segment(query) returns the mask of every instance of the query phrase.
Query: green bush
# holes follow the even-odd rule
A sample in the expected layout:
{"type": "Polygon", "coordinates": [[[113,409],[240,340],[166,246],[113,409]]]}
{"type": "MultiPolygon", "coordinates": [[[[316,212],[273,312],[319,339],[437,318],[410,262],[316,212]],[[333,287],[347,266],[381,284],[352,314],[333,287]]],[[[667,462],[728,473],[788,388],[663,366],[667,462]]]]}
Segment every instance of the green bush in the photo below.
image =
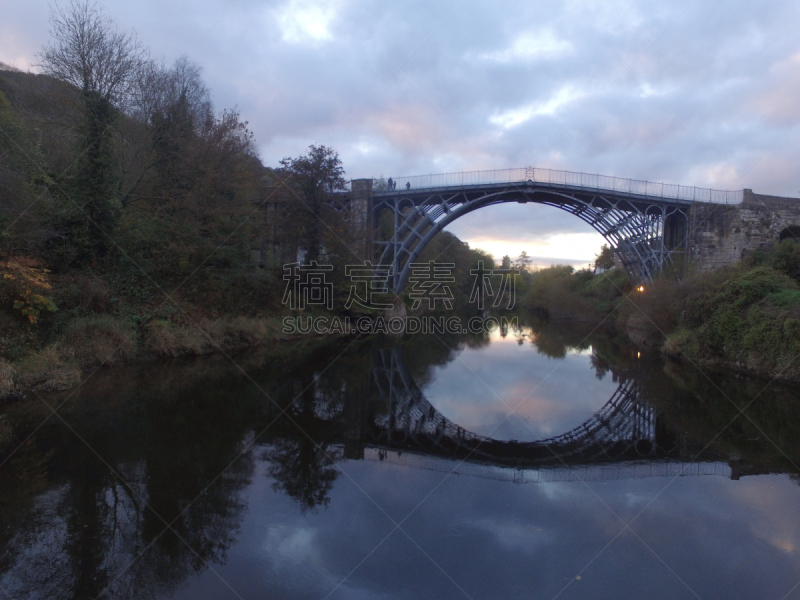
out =
{"type": "Polygon", "coordinates": [[[788,289],[772,293],[767,296],[767,300],[774,306],[782,308],[787,308],[800,305],[800,290],[794,289],[788,289]]]}
{"type": "Polygon", "coordinates": [[[529,275],[526,303],[528,307],[546,311],[549,316],[559,318],[570,318],[578,320],[594,320],[611,311],[622,296],[632,288],[627,272],[623,269],[615,268],[598,275],[589,270],[576,271],[570,266],[561,265],[539,270],[529,275]]]}
{"type": "Polygon", "coordinates": [[[707,294],[692,305],[692,317],[699,326],[698,333],[703,346],[711,353],[719,355],[734,352],[738,354],[746,349],[743,345],[748,329],[756,326],[762,328],[767,325],[761,321],[774,317],[759,308],[750,315],[750,310],[754,305],[767,299],[770,295],[787,290],[797,290],[797,284],[785,274],[768,267],[756,267],[752,269],[733,271],[730,278],[719,286],[714,293],[707,294]]]}
{"type": "Polygon", "coordinates": [[[772,259],[772,264],[774,268],[786,274],[796,280],[800,280],[800,242],[794,239],[786,239],[781,241],[775,250],[772,259]]]}
{"type": "Polygon", "coordinates": [[[632,289],[632,285],[628,274],[623,268],[614,268],[590,279],[586,282],[582,290],[584,294],[594,299],[602,310],[606,311],[610,311],[613,307],[612,303],[632,289]]]}
{"type": "Polygon", "coordinates": [[[665,353],[676,356],[683,355],[693,360],[708,360],[719,363],[733,363],[766,375],[793,376],[800,369],[800,365],[792,366],[794,359],[800,352],[800,286],[784,271],[768,266],[762,262],[753,266],[708,273],[696,274],[683,283],[673,287],[681,293],[673,294],[671,313],[679,315],[663,347],[665,353]]]}

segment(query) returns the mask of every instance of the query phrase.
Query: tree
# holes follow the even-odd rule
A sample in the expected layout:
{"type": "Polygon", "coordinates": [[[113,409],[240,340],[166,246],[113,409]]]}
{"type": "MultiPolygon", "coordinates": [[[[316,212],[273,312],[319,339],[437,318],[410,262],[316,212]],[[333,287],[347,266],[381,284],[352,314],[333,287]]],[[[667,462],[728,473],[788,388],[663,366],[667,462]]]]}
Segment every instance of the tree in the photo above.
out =
{"type": "Polygon", "coordinates": [[[504,269],[509,269],[512,267],[512,263],[510,258],[507,254],[502,257],[501,268],[504,269]]]}
{"type": "MultiPolygon", "coordinates": [[[[151,273],[167,280],[177,276],[184,277],[201,264],[206,267],[195,274],[192,285],[205,285],[204,280],[211,275],[210,269],[237,268],[248,261],[251,248],[257,236],[257,220],[252,217],[254,200],[264,170],[255,154],[252,134],[235,111],[227,111],[195,127],[185,111],[170,109],[166,115],[153,119],[160,126],[152,128],[155,162],[154,175],[146,179],[132,196],[120,222],[116,238],[122,247],[151,273]]],[[[208,293],[205,289],[197,289],[195,293],[208,293]]]]}
{"type": "Polygon", "coordinates": [[[47,176],[44,168],[45,160],[44,152],[38,143],[32,142],[24,124],[4,94],[0,91],[0,198],[0,254],[24,252],[33,255],[42,254],[44,243],[55,234],[50,226],[51,212],[50,197],[42,191],[45,185],[52,182],[47,176]]]}
{"type": "Polygon", "coordinates": [[[187,115],[191,117],[194,124],[198,126],[212,117],[212,112],[208,89],[202,79],[200,66],[185,57],[180,57],[171,68],[152,60],[146,60],[138,70],[132,90],[131,104],[133,111],[145,124],[154,125],[154,119],[159,116],[163,117],[177,105],[182,105],[187,115]]]}
{"type": "Polygon", "coordinates": [[[373,180],[373,192],[380,192],[388,190],[388,184],[386,180],[382,174],[379,178],[373,180]]]}
{"type": "Polygon", "coordinates": [[[155,158],[162,186],[166,188],[175,187],[186,187],[186,181],[180,182],[180,161],[191,153],[190,146],[197,142],[197,138],[214,127],[214,119],[208,92],[200,74],[200,68],[184,58],[178,60],[172,69],[164,70],[159,77],[160,93],[154,104],[149,120],[152,131],[155,158]]]}
{"type": "Polygon", "coordinates": [[[596,255],[596,259],[594,263],[595,269],[605,271],[614,267],[614,253],[608,245],[604,244],[601,248],[600,253],[596,255]]]}
{"type": "Polygon", "coordinates": [[[322,250],[322,235],[325,225],[326,197],[336,191],[344,190],[346,186],[343,168],[337,152],[323,145],[319,146],[310,145],[308,154],[295,158],[284,158],[280,163],[296,191],[293,214],[304,234],[304,242],[307,260],[317,260],[322,250]]]}
{"type": "Polygon", "coordinates": [[[516,266],[523,271],[527,271],[529,267],[532,263],[532,258],[529,257],[526,251],[523,250],[519,256],[516,261],[516,266]]]}
{"type": "Polygon", "coordinates": [[[39,55],[43,73],[68,82],[86,93],[95,95],[121,108],[128,100],[137,72],[143,63],[144,51],[135,36],[116,30],[112,20],[101,13],[96,4],[89,4],[88,0],[72,0],[65,11],[56,4],[51,7],[51,33],[55,43],[48,44],[39,55]]]}
{"type": "Polygon", "coordinates": [[[114,227],[119,215],[120,176],[114,149],[113,127],[121,109],[127,104],[137,71],[143,63],[144,52],[134,36],[117,30],[112,21],[101,13],[97,6],[86,1],[73,0],[65,10],[56,5],[51,8],[51,33],[55,41],[47,45],[39,55],[44,73],[72,84],[80,90],[84,110],[74,168],[67,176],[65,189],[59,186],[56,192],[75,208],[66,217],[63,224],[77,249],[79,262],[87,262],[106,253],[109,246],[107,236],[114,227]]]}

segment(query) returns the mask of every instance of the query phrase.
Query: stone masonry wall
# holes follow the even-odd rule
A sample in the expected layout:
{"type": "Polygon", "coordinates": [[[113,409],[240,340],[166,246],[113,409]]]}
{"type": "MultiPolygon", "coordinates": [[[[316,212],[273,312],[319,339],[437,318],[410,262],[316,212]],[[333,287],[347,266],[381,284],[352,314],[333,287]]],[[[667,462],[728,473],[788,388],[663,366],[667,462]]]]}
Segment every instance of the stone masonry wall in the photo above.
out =
{"type": "Polygon", "coordinates": [[[790,226],[800,226],[800,198],[788,198],[755,194],[750,189],[744,189],[744,201],[739,205],[726,205],[699,203],[693,204],[690,212],[689,247],[692,266],[702,271],[714,269],[735,264],[758,248],[770,248],[777,244],[781,235],[790,226]]]}
{"type": "Polygon", "coordinates": [[[353,179],[351,183],[350,218],[352,228],[356,238],[360,243],[354,250],[366,259],[371,257],[372,223],[371,224],[373,184],[373,179],[353,179]]]}

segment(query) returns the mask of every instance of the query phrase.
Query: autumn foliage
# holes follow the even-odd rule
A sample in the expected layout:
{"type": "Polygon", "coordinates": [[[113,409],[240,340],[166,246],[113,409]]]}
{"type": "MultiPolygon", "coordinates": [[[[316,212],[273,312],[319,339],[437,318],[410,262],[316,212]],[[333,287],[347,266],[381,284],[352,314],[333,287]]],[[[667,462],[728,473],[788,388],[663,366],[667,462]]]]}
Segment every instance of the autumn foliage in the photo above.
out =
{"type": "Polygon", "coordinates": [[[0,274],[2,274],[2,285],[1,292],[5,304],[27,319],[29,323],[35,324],[43,311],[55,312],[57,308],[51,296],[46,294],[52,287],[47,281],[48,270],[41,267],[36,259],[26,258],[0,261],[0,274]]]}

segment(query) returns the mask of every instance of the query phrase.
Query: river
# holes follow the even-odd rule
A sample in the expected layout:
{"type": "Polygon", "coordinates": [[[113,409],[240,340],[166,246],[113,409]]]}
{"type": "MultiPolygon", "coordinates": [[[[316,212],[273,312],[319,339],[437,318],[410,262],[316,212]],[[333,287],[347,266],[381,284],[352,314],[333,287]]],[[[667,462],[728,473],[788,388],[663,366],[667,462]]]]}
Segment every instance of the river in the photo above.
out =
{"type": "Polygon", "coordinates": [[[14,431],[0,458],[0,598],[304,599],[419,598],[782,598],[800,595],[800,478],[800,412],[797,389],[670,364],[597,334],[540,324],[485,336],[414,336],[406,342],[346,339],[316,350],[285,344],[240,353],[126,366],[98,371],[77,392],[36,396],[1,407],[14,431]]]}

